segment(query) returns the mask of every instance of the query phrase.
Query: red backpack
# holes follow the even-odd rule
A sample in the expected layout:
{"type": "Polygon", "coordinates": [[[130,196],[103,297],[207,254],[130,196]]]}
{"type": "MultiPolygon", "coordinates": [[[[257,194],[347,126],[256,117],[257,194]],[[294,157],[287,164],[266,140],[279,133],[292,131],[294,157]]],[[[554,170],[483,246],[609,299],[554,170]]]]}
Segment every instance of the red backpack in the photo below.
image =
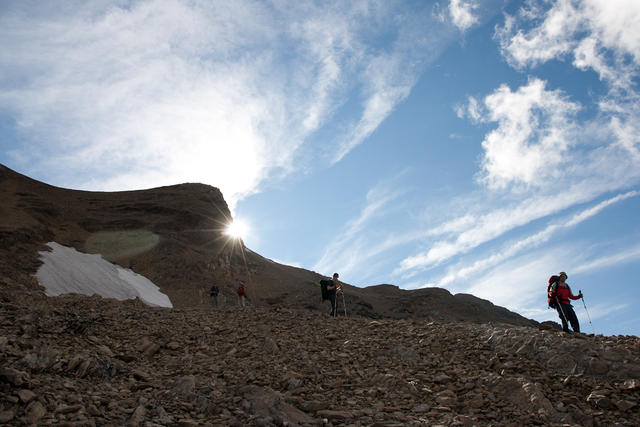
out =
{"type": "Polygon", "coordinates": [[[552,288],[553,285],[559,280],[559,276],[555,275],[553,275],[548,279],[547,293],[548,307],[552,308],[556,308],[557,304],[557,301],[556,296],[552,288]]]}

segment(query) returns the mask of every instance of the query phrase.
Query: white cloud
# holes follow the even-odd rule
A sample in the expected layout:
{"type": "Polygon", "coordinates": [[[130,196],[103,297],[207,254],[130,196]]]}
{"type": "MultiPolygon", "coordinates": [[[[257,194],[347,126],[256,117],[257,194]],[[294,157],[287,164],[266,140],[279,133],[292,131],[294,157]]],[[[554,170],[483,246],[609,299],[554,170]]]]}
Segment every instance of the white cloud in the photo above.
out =
{"type": "Polygon", "coordinates": [[[470,118],[475,122],[477,122],[481,120],[482,116],[481,109],[477,100],[473,97],[469,97],[468,102],[468,109],[467,111],[470,118]]]}
{"type": "MultiPolygon", "coordinates": [[[[524,251],[534,249],[549,241],[555,236],[562,231],[575,226],[596,215],[606,208],[617,203],[639,195],[639,191],[630,191],[605,200],[593,206],[583,210],[561,221],[555,221],[547,226],[543,229],[517,241],[504,244],[502,249],[489,256],[473,262],[450,268],[448,273],[441,279],[437,282],[438,286],[444,287],[459,281],[471,279],[474,275],[505,262],[524,251]]],[[[576,272],[581,268],[575,268],[576,272]]]]}
{"type": "Polygon", "coordinates": [[[367,71],[370,88],[366,101],[364,102],[361,120],[355,125],[347,135],[333,159],[334,163],[339,161],[354,148],[363,142],[382,122],[393,110],[396,106],[408,96],[415,82],[417,76],[413,74],[405,75],[404,65],[400,58],[395,58],[383,56],[373,60],[367,71]]]}
{"type": "Polygon", "coordinates": [[[514,92],[504,84],[485,99],[483,104],[487,111],[483,121],[498,122],[498,127],[486,135],[482,145],[484,152],[483,164],[484,174],[482,179],[489,187],[494,189],[505,188],[511,183],[537,186],[543,185],[562,161],[566,161],[565,153],[574,142],[574,127],[572,118],[579,108],[578,104],[570,101],[559,91],[546,90],[546,83],[539,79],[531,79],[528,84],[514,92]]]}
{"type": "Polygon", "coordinates": [[[629,64],[629,60],[637,66],[640,62],[640,3],[635,0],[622,0],[614,2],[603,0],[588,0],[582,1],[560,0],[553,3],[549,9],[545,11],[540,24],[528,29],[522,27],[531,21],[537,22],[542,13],[542,2],[529,2],[520,11],[518,17],[509,16],[505,25],[497,30],[496,34],[505,55],[511,64],[519,68],[536,65],[540,63],[570,55],[574,57],[574,65],[582,69],[590,68],[599,74],[601,79],[609,81],[613,86],[629,88],[631,84],[631,78],[637,74],[629,64]]]}
{"type": "Polygon", "coordinates": [[[487,242],[492,240],[517,227],[564,209],[574,203],[577,193],[566,197],[560,196],[543,196],[491,210],[482,214],[479,213],[472,217],[467,215],[434,228],[434,232],[424,233],[428,235],[437,235],[436,230],[450,230],[454,235],[449,239],[432,242],[428,251],[407,257],[401,261],[400,265],[393,274],[406,274],[413,270],[407,277],[422,270],[432,268],[457,255],[463,254],[487,242]],[[453,223],[458,226],[450,228],[453,223]]]}
{"type": "Polygon", "coordinates": [[[24,146],[7,153],[30,174],[49,177],[55,184],[87,189],[116,190],[156,186],[196,180],[220,187],[231,204],[257,189],[267,177],[286,174],[302,166],[297,162],[304,149],[324,153],[336,162],[365,140],[409,93],[423,67],[453,38],[450,33],[434,29],[429,11],[410,10],[406,5],[360,2],[330,6],[296,2],[264,3],[240,0],[231,5],[218,2],[163,0],[152,0],[127,5],[117,2],[67,2],[59,8],[25,3],[10,3],[0,16],[0,39],[4,41],[0,56],[0,103],[4,112],[15,118],[24,146]],[[310,139],[350,98],[356,96],[362,101],[361,110],[349,114],[322,147],[309,147],[310,139]],[[387,45],[372,44],[382,37],[393,41],[387,45]]]}
{"type": "Polygon", "coordinates": [[[410,93],[424,67],[431,61],[438,57],[443,48],[451,42],[456,35],[436,16],[425,11],[405,11],[393,17],[398,26],[396,37],[390,50],[382,49],[369,54],[361,53],[367,60],[366,66],[363,70],[364,82],[362,90],[362,114],[360,120],[352,126],[347,127],[347,131],[339,143],[338,149],[332,159],[334,163],[339,161],[347,154],[372,134],[382,122],[410,93]]]}
{"type": "MultiPolygon", "coordinates": [[[[577,204],[587,202],[605,192],[618,188],[620,181],[602,182],[597,178],[565,188],[565,192],[554,194],[529,194],[526,199],[491,209],[484,213],[468,214],[422,233],[415,233],[414,238],[431,238],[455,224],[450,230],[453,235],[440,240],[431,241],[429,250],[404,258],[392,274],[410,278],[422,271],[431,269],[460,255],[465,254],[488,242],[498,239],[508,232],[542,218],[555,214],[577,204]]],[[[598,213],[607,206],[637,195],[637,191],[630,191],[604,201],[589,209],[582,211],[564,222],[551,224],[548,229],[537,233],[519,242],[511,244],[503,253],[494,254],[480,261],[475,261],[470,264],[456,267],[457,273],[447,275],[438,282],[444,285],[506,260],[525,248],[534,247],[548,240],[551,234],[561,228],[571,227],[598,213]]]]}
{"type": "Polygon", "coordinates": [[[630,156],[627,162],[640,163],[640,95],[636,94],[635,96],[629,96],[622,100],[613,98],[608,99],[600,103],[600,108],[609,120],[605,127],[611,134],[616,146],[622,149],[625,155],[630,156]]]}
{"type": "Polygon", "coordinates": [[[478,8],[478,4],[473,0],[451,0],[449,4],[449,12],[451,16],[453,24],[461,30],[465,31],[472,27],[472,26],[480,21],[474,14],[474,11],[478,8]]]}
{"type": "Polygon", "coordinates": [[[596,259],[588,260],[577,265],[573,270],[577,273],[583,273],[596,271],[616,266],[622,264],[633,262],[640,260],[640,245],[634,246],[636,247],[626,248],[616,253],[605,256],[597,257],[596,259]]]}
{"type": "MultiPolygon", "coordinates": [[[[512,65],[519,68],[531,67],[553,59],[573,58],[573,65],[582,70],[594,70],[604,84],[607,93],[595,102],[601,115],[578,131],[582,140],[593,131],[608,134],[600,136],[600,143],[623,149],[630,158],[606,156],[612,161],[605,165],[602,161],[598,162],[600,167],[616,168],[619,160],[622,164],[637,163],[640,158],[640,95],[637,90],[637,80],[640,67],[640,2],[633,0],[622,0],[618,2],[610,2],[599,0],[587,0],[580,2],[561,0],[551,4],[532,1],[520,10],[517,16],[508,16],[505,24],[496,34],[505,56],[512,65]]],[[[591,159],[591,167],[597,162],[591,159]]]]}
{"type": "Polygon", "coordinates": [[[390,209],[399,209],[399,205],[392,203],[405,194],[406,190],[398,189],[394,183],[403,173],[396,176],[380,182],[368,191],[365,204],[357,217],[349,220],[334,240],[326,247],[322,256],[312,269],[319,272],[339,271],[342,276],[347,277],[359,266],[366,264],[370,258],[382,252],[395,245],[396,241],[388,241],[379,246],[368,243],[372,233],[366,228],[373,222],[388,214],[390,209]]]}
{"type": "Polygon", "coordinates": [[[572,227],[596,215],[606,208],[614,204],[636,196],[640,193],[637,191],[630,191],[598,203],[598,204],[579,213],[574,215],[570,220],[566,222],[565,227],[572,227]]]}
{"type": "MultiPolygon", "coordinates": [[[[577,13],[572,1],[558,0],[547,13],[542,24],[526,33],[521,30],[515,17],[507,16],[505,26],[496,30],[496,35],[507,58],[514,67],[521,67],[537,64],[568,53],[573,46],[572,35],[579,27],[580,17],[577,13]]],[[[538,17],[540,13],[538,4],[534,2],[527,2],[528,7],[523,7],[520,11],[520,17],[524,18],[523,21],[531,17],[538,17]]]]}

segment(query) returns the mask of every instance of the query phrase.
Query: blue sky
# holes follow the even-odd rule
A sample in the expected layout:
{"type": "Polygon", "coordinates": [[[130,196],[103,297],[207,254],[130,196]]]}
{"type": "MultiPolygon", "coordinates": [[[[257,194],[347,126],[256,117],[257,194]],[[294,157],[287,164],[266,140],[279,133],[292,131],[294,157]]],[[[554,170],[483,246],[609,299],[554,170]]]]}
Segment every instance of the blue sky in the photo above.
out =
{"type": "MultiPolygon", "coordinates": [[[[564,269],[575,292],[581,289],[596,333],[639,335],[640,214],[640,2],[633,0],[535,1],[482,0],[309,2],[299,1],[149,1],[3,1],[0,7],[0,162],[20,172],[61,187],[107,191],[140,189],[185,182],[203,182],[221,188],[237,219],[247,224],[246,246],[269,258],[329,275],[337,270],[345,281],[360,287],[388,282],[407,289],[437,286],[482,297],[537,320],[558,320],[554,312],[546,309],[545,288],[547,277],[564,269]]],[[[584,331],[592,331],[582,304],[574,303],[584,331]]]]}

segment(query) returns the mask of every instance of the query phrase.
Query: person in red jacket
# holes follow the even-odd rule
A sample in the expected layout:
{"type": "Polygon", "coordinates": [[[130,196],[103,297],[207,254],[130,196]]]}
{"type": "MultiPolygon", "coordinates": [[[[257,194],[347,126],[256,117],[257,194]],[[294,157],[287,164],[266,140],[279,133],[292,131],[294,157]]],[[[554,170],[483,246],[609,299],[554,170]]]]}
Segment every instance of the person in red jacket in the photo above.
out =
{"type": "Polygon", "coordinates": [[[551,295],[556,301],[555,307],[562,322],[562,327],[564,332],[569,332],[568,323],[570,323],[574,332],[580,332],[580,326],[576,315],[570,302],[570,300],[576,300],[582,298],[583,296],[581,292],[577,295],[573,295],[569,286],[565,281],[568,277],[565,272],[560,272],[558,280],[551,285],[551,295]]]}
{"type": "Polygon", "coordinates": [[[238,298],[239,304],[241,307],[245,307],[246,293],[246,288],[245,283],[241,281],[237,289],[238,298]]]}

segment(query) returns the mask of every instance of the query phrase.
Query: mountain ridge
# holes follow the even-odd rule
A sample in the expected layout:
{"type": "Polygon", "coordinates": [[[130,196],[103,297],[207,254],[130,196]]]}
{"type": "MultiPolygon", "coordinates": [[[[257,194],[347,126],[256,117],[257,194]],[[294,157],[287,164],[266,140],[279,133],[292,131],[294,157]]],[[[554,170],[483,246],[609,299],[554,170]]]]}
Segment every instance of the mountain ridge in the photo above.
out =
{"type": "MultiPolygon", "coordinates": [[[[0,196],[8,202],[0,211],[1,230],[7,242],[28,236],[28,244],[20,249],[25,262],[10,268],[22,274],[35,273],[32,268],[39,263],[37,251],[48,250],[44,245],[50,240],[86,253],[100,253],[105,259],[143,275],[160,287],[177,307],[205,306],[208,302],[208,289],[213,282],[220,285],[224,299],[234,301],[235,285],[241,280],[248,284],[249,296],[253,303],[324,311],[328,308],[320,302],[318,281],[325,276],[309,270],[277,263],[245,247],[242,241],[228,238],[224,233],[225,226],[233,219],[220,189],[202,183],[186,183],[134,191],[104,192],[65,189],[33,180],[0,164],[0,196]]],[[[403,290],[394,285],[379,285],[360,287],[344,284],[347,313],[373,318],[421,318],[429,320],[452,321],[502,322],[536,327],[538,323],[479,298],[454,295],[441,288],[403,290]]],[[[10,248],[4,245],[4,267],[8,268],[12,257],[10,248]]]]}

